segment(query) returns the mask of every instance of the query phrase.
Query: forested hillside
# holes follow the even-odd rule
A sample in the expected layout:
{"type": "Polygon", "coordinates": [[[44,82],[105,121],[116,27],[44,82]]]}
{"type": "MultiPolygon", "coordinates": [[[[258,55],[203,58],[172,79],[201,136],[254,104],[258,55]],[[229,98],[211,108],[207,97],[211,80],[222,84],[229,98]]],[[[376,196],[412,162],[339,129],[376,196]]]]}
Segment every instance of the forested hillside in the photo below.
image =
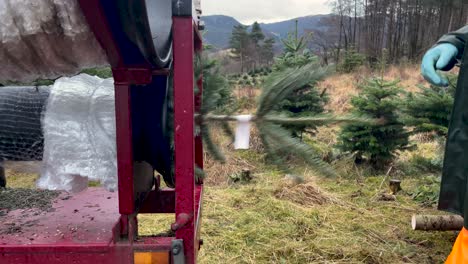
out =
{"type": "MultiPolygon", "coordinates": [[[[275,51],[279,52],[283,46],[280,39],[287,37],[288,32],[294,30],[295,21],[298,21],[298,34],[312,33],[313,37],[309,44],[309,48],[319,54],[327,61],[339,61],[345,51],[354,50],[367,56],[370,61],[376,61],[382,54],[382,50],[387,50],[390,62],[414,61],[420,58],[425,50],[433,45],[441,35],[459,28],[468,23],[468,4],[461,0],[334,0],[330,2],[333,8],[333,14],[309,16],[273,23],[266,24],[259,21],[265,35],[275,39],[275,51]]],[[[242,24],[230,16],[207,16],[203,18],[206,24],[205,40],[218,49],[229,48],[229,38],[234,27],[242,24]]]]}
{"type": "Polygon", "coordinates": [[[328,50],[333,48],[335,58],[339,58],[341,51],[354,48],[358,51],[367,55],[372,58],[379,58],[384,49],[388,50],[389,58],[393,63],[403,60],[416,60],[443,34],[455,30],[468,23],[468,2],[461,0],[337,0],[332,1],[334,12],[338,16],[329,18],[328,24],[333,24],[339,33],[338,43],[328,42],[328,50]]]}
{"type": "MultiPolygon", "coordinates": [[[[338,36],[337,32],[333,33],[329,31],[330,27],[335,25],[328,24],[328,18],[332,15],[310,15],[312,16],[301,17],[273,23],[262,23],[258,21],[265,35],[272,38],[276,41],[275,49],[279,52],[281,51],[282,47],[280,39],[287,37],[288,33],[295,29],[295,21],[298,20],[298,30],[301,34],[304,32],[328,32],[329,35],[338,36]]],[[[202,18],[206,25],[206,29],[204,34],[204,38],[206,42],[212,45],[217,49],[224,49],[229,48],[229,40],[234,27],[242,24],[233,17],[222,15],[212,15],[210,16],[206,16],[202,18]]],[[[309,46],[314,49],[319,47],[312,41],[309,46]]]]}

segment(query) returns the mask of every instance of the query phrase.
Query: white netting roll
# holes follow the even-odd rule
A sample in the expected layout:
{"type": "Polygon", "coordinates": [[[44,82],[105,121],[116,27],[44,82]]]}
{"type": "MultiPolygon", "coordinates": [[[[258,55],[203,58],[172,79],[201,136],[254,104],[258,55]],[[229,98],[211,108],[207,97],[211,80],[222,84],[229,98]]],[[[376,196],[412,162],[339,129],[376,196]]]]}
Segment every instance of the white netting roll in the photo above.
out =
{"type": "Polygon", "coordinates": [[[94,67],[107,65],[107,58],[90,30],[79,6],[76,0],[0,0],[0,60],[3,64],[0,68],[0,80],[12,80],[24,82],[29,82],[39,78],[52,79],[60,76],[76,74],[84,68],[94,67]]]}
{"type": "Polygon", "coordinates": [[[43,170],[37,186],[46,189],[76,192],[83,190],[88,187],[88,180],[98,181],[110,191],[117,190],[117,171],[114,90],[113,79],[102,79],[84,74],[69,78],[61,78],[56,81],[51,90],[43,120],[44,145],[43,164],[43,170]]]}

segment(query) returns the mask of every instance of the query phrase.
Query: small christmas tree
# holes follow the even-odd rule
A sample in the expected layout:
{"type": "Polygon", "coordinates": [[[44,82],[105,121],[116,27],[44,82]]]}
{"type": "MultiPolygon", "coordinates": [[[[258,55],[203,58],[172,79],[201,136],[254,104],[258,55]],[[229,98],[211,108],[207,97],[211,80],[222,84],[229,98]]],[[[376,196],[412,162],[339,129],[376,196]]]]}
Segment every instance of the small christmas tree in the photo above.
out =
{"type": "MultiPolygon", "coordinates": [[[[274,72],[268,76],[263,84],[262,94],[260,95],[256,112],[252,117],[252,121],[256,126],[267,155],[272,163],[279,165],[283,169],[288,170],[287,166],[283,163],[282,156],[293,156],[298,158],[311,165],[311,169],[322,175],[331,176],[336,175],[333,169],[326,163],[321,158],[315,149],[295,138],[291,137],[290,132],[282,127],[294,125],[310,127],[314,127],[320,125],[343,122],[372,122],[372,120],[354,116],[347,116],[339,117],[328,115],[318,115],[303,117],[291,118],[280,115],[274,110],[277,105],[296,90],[304,86],[317,80],[321,79],[329,73],[329,69],[313,63],[302,67],[289,68],[279,72],[274,72]]],[[[216,144],[211,140],[209,128],[212,124],[222,125],[227,135],[232,136],[232,131],[229,130],[228,122],[238,121],[234,115],[216,115],[215,103],[220,97],[215,94],[220,92],[215,89],[216,85],[206,83],[206,87],[203,91],[203,97],[204,104],[197,118],[204,141],[210,154],[219,161],[225,161],[223,154],[216,144]]]]}
{"type": "MultiPolygon", "coordinates": [[[[232,93],[232,88],[228,80],[219,73],[219,62],[204,55],[205,56],[197,56],[195,62],[195,78],[196,80],[203,76],[202,106],[199,113],[202,117],[209,113],[216,114],[232,114],[236,109],[233,105],[234,99],[232,93]]],[[[203,141],[208,151],[213,155],[214,159],[223,163],[225,162],[225,156],[212,140],[209,123],[201,119],[198,119],[199,131],[202,135],[203,141]]],[[[219,122],[219,123],[226,134],[233,138],[234,136],[227,122],[219,122]]],[[[205,45],[205,50],[209,50],[211,47],[205,45]]],[[[198,86],[196,86],[194,90],[198,90],[198,86]]]]}
{"type": "Polygon", "coordinates": [[[353,48],[350,49],[346,51],[342,62],[337,68],[338,71],[344,73],[350,73],[354,72],[357,68],[364,65],[366,57],[363,55],[359,53],[353,48]]]}
{"type": "Polygon", "coordinates": [[[407,126],[414,127],[413,133],[435,132],[439,136],[447,136],[449,123],[454,101],[454,89],[434,86],[426,87],[420,86],[420,93],[408,93],[403,109],[405,116],[404,121],[407,126]]]}
{"type": "Polygon", "coordinates": [[[376,170],[381,170],[393,160],[396,151],[407,148],[409,143],[408,134],[404,128],[404,124],[399,119],[397,114],[398,106],[398,96],[401,90],[397,87],[398,81],[387,82],[382,79],[370,79],[366,84],[361,87],[362,93],[358,96],[353,97],[351,102],[354,114],[363,115],[380,120],[382,121],[377,124],[369,123],[355,123],[344,126],[340,135],[338,147],[343,151],[355,153],[356,162],[367,160],[376,170]]]}
{"type": "MultiPolygon", "coordinates": [[[[324,113],[324,107],[328,102],[328,97],[325,90],[320,92],[317,88],[316,83],[322,79],[315,79],[305,85],[296,89],[276,106],[274,110],[290,118],[296,118],[312,116],[324,113]]],[[[283,39],[282,41],[285,47],[282,55],[277,58],[273,68],[274,72],[280,72],[286,69],[302,67],[309,64],[318,64],[319,60],[306,48],[310,35],[298,36],[298,23],[296,20],[296,29],[294,33],[290,33],[287,39],[283,39]]],[[[317,126],[293,125],[284,125],[282,126],[290,131],[293,137],[302,138],[302,133],[307,129],[315,130],[317,126]]]]}
{"type": "MultiPolygon", "coordinates": [[[[279,103],[277,110],[289,117],[294,118],[312,116],[323,113],[325,111],[324,107],[328,101],[328,97],[325,91],[319,92],[314,85],[315,84],[310,83],[300,88],[295,91],[289,96],[279,103]]],[[[284,125],[285,128],[291,131],[293,137],[302,138],[302,134],[306,129],[315,130],[317,126],[293,125],[284,125]]]]}
{"type": "MultiPolygon", "coordinates": [[[[317,150],[295,138],[284,127],[292,126],[315,127],[321,125],[332,124],[344,122],[374,122],[370,119],[349,115],[340,117],[329,115],[312,115],[296,117],[290,117],[278,113],[277,106],[292,94],[304,87],[316,83],[330,73],[330,68],[321,66],[316,60],[308,63],[277,69],[269,74],[262,83],[262,92],[258,100],[257,108],[251,119],[257,128],[266,153],[272,163],[287,171],[289,170],[288,166],[282,162],[282,156],[289,156],[298,158],[309,164],[311,169],[322,175],[329,176],[336,176],[335,171],[326,163],[322,159],[317,150]]],[[[233,137],[233,134],[229,127],[229,122],[237,122],[237,118],[233,111],[219,111],[221,103],[225,98],[225,90],[230,88],[224,86],[230,83],[221,79],[216,70],[216,63],[206,59],[196,61],[196,80],[202,73],[205,77],[203,91],[203,102],[202,107],[196,118],[199,128],[198,132],[202,135],[207,151],[218,161],[226,161],[223,153],[211,139],[210,126],[215,125],[220,125],[228,136],[233,137]]],[[[203,177],[203,172],[199,170],[198,174],[203,177]]]]}

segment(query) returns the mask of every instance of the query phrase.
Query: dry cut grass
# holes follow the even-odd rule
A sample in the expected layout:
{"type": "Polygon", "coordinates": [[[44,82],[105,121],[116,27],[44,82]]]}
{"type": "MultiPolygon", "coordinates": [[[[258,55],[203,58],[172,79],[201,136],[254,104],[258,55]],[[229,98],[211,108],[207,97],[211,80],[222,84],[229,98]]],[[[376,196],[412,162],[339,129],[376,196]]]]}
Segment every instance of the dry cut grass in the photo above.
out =
{"type": "MultiPolygon", "coordinates": [[[[255,175],[256,183],[231,187],[207,186],[204,207],[204,215],[202,233],[205,243],[200,254],[201,263],[385,263],[441,263],[449,252],[452,243],[456,236],[456,232],[426,233],[412,231],[409,225],[412,213],[437,214],[433,209],[422,209],[405,194],[397,195],[397,201],[389,202],[379,201],[373,197],[385,190],[379,189],[382,179],[378,177],[364,178],[359,185],[353,180],[336,179],[330,180],[306,178],[306,183],[287,188],[282,175],[276,172],[263,172],[255,175]]],[[[404,189],[408,191],[417,186],[417,180],[409,179],[403,182],[404,189]]]]}
{"type": "MultiPolygon", "coordinates": [[[[350,108],[350,97],[360,94],[358,87],[369,77],[378,75],[379,73],[372,73],[368,68],[362,67],[353,73],[347,74],[336,74],[328,78],[319,84],[319,88],[323,90],[324,88],[328,92],[330,99],[327,109],[337,114],[341,114],[349,112],[350,108]]],[[[406,91],[412,92],[417,91],[420,84],[427,85],[423,77],[421,76],[419,67],[415,65],[406,65],[402,66],[390,66],[386,71],[384,75],[387,80],[400,80],[399,85],[406,91]]]]}

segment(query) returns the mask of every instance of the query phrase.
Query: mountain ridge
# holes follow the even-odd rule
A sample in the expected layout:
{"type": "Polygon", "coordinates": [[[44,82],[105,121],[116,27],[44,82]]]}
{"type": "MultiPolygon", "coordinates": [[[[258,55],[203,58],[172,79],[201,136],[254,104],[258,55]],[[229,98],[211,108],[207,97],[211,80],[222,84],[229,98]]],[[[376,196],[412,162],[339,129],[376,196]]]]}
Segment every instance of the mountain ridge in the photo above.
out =
{"type": "MultiPolygon", "coordinates": [[[[333,15],[313,15],[300,17],[272,23],[259,23],[266,36],[275,38],[277,45],[281,46],[281,42],[280,39],[287,37],[288,33],[295,29],[295,21],[298,20],[298,33],[318,31],[316,30],[324,31],[329,27],[321,21],[325,18],[328,18],[333,15]]],[[[223,15],[211,15],[202,17],[202,19],[205,23],[206,27],[205,26],[204,41],[218,49],[225,49],[229,47],[229,40],[234,26],[243,24],[231,16],[223,15]]]]}

